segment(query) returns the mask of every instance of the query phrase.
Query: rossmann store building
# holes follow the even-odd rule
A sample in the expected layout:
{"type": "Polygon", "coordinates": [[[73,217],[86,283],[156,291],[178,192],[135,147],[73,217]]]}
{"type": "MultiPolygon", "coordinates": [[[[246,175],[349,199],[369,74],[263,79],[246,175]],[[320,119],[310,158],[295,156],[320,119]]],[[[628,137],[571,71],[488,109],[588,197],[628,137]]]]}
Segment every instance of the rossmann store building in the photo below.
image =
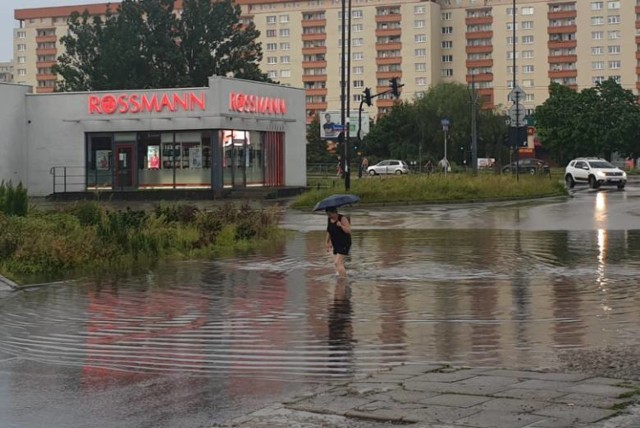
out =
{"type": "Polygon", "coordinates": [[[224,189],[245,188],[299,188],[306,185],[306,153],[305,98],[304,90],[270,84],[211,76],[208,88],[169,89],[103,92],[31,94],[29,87],[18,85],[0,85],[1,106],[0,111],[0,179],[26,185],[31,196],[96,194],[102,192],[132,195],[151,194],[157,197],[195,195],[206,197],[226,194],[224,189]]]}

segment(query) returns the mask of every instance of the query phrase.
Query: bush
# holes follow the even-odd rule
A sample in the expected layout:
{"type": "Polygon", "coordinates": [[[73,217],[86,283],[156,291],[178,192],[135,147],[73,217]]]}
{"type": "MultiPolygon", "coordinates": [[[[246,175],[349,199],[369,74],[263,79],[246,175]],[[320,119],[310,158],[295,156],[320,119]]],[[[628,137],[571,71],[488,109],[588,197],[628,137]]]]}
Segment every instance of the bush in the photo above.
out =
{"type": "Polygon", "coordinates": [[[26,216],[28,212],[28,194],[27,189],[22,186],[20,182],[17,187],[14,187],[10,180],[7,184],[3,180],[0,184],[0,211],[10,216],[26,216]]]}

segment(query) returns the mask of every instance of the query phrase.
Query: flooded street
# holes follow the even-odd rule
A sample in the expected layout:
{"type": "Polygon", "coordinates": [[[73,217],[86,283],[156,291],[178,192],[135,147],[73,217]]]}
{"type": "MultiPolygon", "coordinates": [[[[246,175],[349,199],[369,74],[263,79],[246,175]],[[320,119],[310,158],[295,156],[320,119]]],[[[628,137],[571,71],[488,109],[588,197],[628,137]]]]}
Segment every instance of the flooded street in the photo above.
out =
{"type": "Polygon", "coordinates": [[[203,427],[332,380],[343,380],[403,362],[443,362],[461,365],[535,369],[554,366],[558,350],[585,349],[617,344],[639,344],[640,304],[640,189],[630,186],[626,192],[580,190],[570,198],[534,202],[364,208],[350,208],[354,236],[346,283],[337,279],[323,244],[326,222],[324,215],[288,211],[281,224],[292,232],[285,242],[259,254],[220,260],[165,263],[150,273],[118,281],[84,280],[20,292],[0,302],[0,422],[2,427],[114,427],[125,426],[146,427],[203,427]]]}

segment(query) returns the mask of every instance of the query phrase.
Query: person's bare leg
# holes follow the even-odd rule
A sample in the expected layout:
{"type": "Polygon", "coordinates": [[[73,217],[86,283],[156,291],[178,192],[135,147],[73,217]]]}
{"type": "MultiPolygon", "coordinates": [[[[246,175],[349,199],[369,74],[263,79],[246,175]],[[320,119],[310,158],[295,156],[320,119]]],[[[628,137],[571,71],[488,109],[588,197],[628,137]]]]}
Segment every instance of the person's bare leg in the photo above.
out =
{"type": "Polygon", "coordinates": [[[346,272],[345,261],[345,256],[341,254],[336,254],[335,260],[336,270],[339,277],[343,278],[347,276],[346,272]]]}

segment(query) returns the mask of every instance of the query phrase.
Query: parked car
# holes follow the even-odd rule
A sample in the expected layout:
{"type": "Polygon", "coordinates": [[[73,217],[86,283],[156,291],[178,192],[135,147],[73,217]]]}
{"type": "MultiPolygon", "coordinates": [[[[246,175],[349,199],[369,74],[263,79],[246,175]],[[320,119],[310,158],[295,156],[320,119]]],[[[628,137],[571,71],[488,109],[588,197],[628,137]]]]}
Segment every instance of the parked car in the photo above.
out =
{"type": "MultiPolygon", "coordinates": [[[[518,160],[518,173],[524,173],[534,175],[540,173],[549,173],[550,169],[549,164],[545,161],[540,159],[530,158],[526,158],[518,160]]],[[[507,165],[502,168],[502,172],[505,173],[515,172],[516,162],[512,162],[511,164],[507,165]]]]}
{"type": "Polygon", "coordinates": [[[603,185],[615,185],[620,190],[624,189],[627,181],[627,175],[624,171],[601,158],[576,158],[569,163],[565,170],[565,182],[568,188],[572,188],[577,184],[588,184],[590,188],[596,189],[603,185]]]}
{"type": "Polygon", "coordinates": [[[397,174],[395,175],[408,174],[409,172],[409,168],[407,163],[403,161],[399,160],[384,160],[376,164],[367,168],[367,172],[369,175],[390,174],[397,174]]]}

